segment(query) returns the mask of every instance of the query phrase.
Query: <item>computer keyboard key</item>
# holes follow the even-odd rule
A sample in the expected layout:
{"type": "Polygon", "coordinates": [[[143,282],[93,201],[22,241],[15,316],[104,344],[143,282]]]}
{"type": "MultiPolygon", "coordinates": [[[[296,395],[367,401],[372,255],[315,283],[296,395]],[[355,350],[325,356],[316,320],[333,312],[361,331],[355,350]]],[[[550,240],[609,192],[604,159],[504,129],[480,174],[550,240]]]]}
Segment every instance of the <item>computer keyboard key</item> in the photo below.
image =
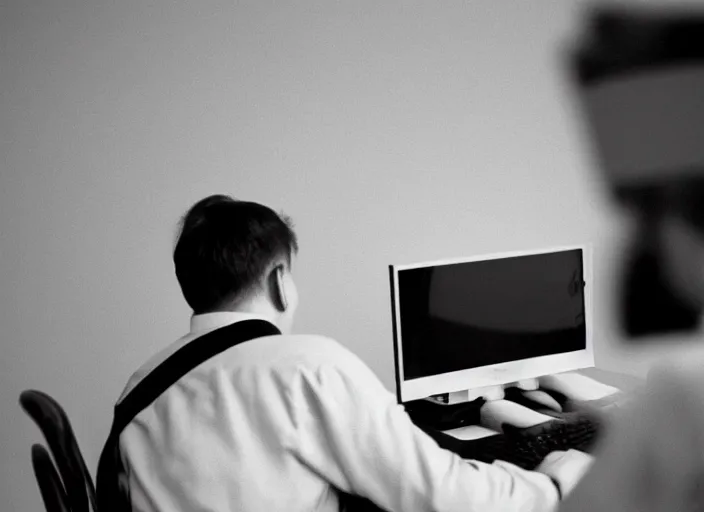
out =
{"type": "Polygon", "coordinates": [[[464,458],[477,460],[488,463],[492,463],[496,460],[503,460],[528,470],[534,470],[548,454],[554,451],[563,451],[574,449],[589,453],[594,446],[601,428],[600,422],[595,418],[589,415],[568,414],[562,419],[557,419],[527,428],[519,428],[509,425],[504,425],[504,433],[476,440],[466,441],[461,454],[464,458]]]}

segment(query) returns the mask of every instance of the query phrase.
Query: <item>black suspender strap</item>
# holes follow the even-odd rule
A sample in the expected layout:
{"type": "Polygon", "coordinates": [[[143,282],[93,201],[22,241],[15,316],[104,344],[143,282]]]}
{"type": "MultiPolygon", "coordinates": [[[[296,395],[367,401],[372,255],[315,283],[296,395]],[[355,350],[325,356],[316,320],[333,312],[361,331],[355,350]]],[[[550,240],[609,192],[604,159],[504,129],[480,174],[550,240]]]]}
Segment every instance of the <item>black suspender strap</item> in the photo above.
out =
{"type": "Polygon", "coordinates": [[[100,458],[97,476],[97,492],[98,512],[131,512],[131,503],[125,470],[119,448],[119,438],[123,430],[137,415],[151,404],[170,387],[192,370],[209,359],[243,342],[262,337],[282,334],[273,324],[263,320],[245,320],[217,329],[197,338],[175,352],[137,384],[120,403],[115,406],[114,421],[107,441],[100,458]]]}

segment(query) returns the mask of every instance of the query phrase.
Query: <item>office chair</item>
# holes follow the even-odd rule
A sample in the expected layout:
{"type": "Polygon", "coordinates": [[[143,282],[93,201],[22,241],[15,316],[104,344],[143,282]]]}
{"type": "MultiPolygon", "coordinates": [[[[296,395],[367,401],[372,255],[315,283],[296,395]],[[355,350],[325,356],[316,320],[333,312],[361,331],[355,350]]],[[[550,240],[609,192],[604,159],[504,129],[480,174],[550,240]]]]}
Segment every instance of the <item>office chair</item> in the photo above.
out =
{"type": "Polygon", "coordinates": [[[62,407],[52,398],[46,394],[35,390],[26,390],[20,394],[20,405],[38,426],[48,444],[49,450],[40,444],[33,444],[31,453],[33,468],[47,512],[97,512],[96,497],[94,484],[79,448],[69,420],[62,407]]]}
{"type": "MultiPolygon", "coordinates": [[[[31,417],[41,430],[49,447],[49,451],[40,444],[33,444],[32,449],[32,464],[45,506],[46,512],[97,512],[95,487],[79,448],[69,420],[64,410],[55,400],[45,393],[34,390],[27,390],[20,394],[20,404],[27,414],[31,417]]],[[[341,500],[342,509],[346,512],[385,512],[366,498],[342,493],[341,500]]]]}

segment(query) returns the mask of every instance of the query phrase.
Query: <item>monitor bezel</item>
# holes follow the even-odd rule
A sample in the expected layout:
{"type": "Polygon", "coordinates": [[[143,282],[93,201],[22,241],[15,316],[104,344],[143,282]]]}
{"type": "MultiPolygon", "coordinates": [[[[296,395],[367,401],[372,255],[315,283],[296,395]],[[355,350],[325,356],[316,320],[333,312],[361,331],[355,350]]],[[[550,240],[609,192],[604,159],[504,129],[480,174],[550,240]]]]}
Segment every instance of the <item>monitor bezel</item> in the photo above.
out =
{"type": "Polygon", "coordinates": [[[593,314],[592,291],[593,247],[589,244],[553,246],[547,248],[518,250],[406,264],[389,265],[390,280],[396,392],[398,404],[438,395],[491,386],[505,385],[522,380],[535,378],[546,375],[578,370],[595,366],[594,359],[592,323],[593,314]],[[408,380],[404,380],[402,335],[401,331],[398,277],[400,271],[418,268],[466,263],[570,251],[582,250],[582,257],[585,328],[586,332],[586,347],[582,350],[490,365],[408,380]]]}

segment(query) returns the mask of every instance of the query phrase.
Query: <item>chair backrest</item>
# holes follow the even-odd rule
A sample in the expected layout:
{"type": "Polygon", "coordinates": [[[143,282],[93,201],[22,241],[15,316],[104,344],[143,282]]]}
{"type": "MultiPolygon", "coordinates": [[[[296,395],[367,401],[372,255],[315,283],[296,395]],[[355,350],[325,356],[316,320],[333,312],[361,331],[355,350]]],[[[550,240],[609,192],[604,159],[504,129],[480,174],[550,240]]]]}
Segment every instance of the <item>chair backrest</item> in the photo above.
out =
{"type": "Polygon", "coordinates": [[[49,453],[43,445],[37,444],[32,445],[32,463],[34,471],[47,512],[71,512],[67,496],[59,475],[49,453]]]}
{"type": "Polygon", "coordinates": [[[95,490],[94,484],[78,445],[69,420],[63,409],[55,400],[45,393],[34,390],[28,390],[21,393],[20,398],[21,406],[37,425],[45,438],[56,466],[54,469],[48,452],[40,445],[34,445],[32,452],[33,465],[44,501],[48,512],[97,512],[95,490]],[[65,498],[65,509],[53,507],[60,507],[61,498],[65,498]],[[62,496],[60,491],[62,486],[65,492],[62,496]],[[56,483],[63,484],[57,488],[56,483]]]}

